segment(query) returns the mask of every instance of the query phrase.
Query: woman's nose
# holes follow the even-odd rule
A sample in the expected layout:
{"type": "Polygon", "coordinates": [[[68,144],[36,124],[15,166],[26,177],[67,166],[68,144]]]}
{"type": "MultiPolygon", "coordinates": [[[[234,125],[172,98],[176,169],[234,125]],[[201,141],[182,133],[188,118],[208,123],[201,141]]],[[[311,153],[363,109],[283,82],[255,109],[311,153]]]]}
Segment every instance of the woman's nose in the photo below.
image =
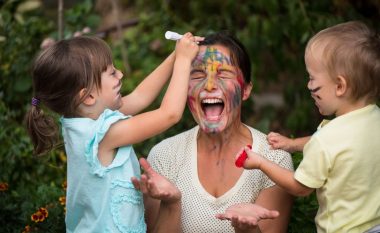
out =
{"type": "Polygon", "coordinates": [[[205,84],[205,90],[209,91],[213,91],[211,90],[215,89],[215,83],[216,81],[214,76],[210,75],[207,79],[206,83],[205,84]]]}

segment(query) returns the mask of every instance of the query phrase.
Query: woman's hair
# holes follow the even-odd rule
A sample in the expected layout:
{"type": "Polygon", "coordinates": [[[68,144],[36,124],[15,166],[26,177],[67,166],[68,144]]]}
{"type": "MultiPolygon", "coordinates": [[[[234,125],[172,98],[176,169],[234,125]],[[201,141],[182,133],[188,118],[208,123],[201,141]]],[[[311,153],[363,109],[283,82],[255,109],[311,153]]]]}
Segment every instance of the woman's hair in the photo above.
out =
{"type": "Polygon", "coordinates": [[[320,49],[322,55],[319,59],[326,68],[330,77],[333,79],[340,75],[346,78],[351,93],[351,97],[354,101],[365,97],[368,102],[376,102],[380,95],[380,35],[361,22],[357,21],[351,21],[333,26],[323,30],[316,34],[308,43],[306,49],[306,53],[314,53],[320,49]]]}
{"type": "Polygon", "coordinates": [[[34,92],[32,105],[26,116],[26,121],[28,132],[34,145],[34,154],[41,154],[50,151],[58,141],[58,128],[52,117],[43,112],[41,104],[56,113],[65,117],[78,117],[77,109],[80,104],[94,88],[100,89],[101,85],[101,73],[105,71],[112,62],[112,57],[110,49],[104,41],[95,37],[75,37],[73,38],[59,41],[41,52],[37,57],[34,63],[32,75],[34,92]],[[79,93],[82,89],[85,90],[84,95],[80,97],[79,93]]]}
{"type": "Polygon", "coordinates": [[[238,66],[243,73],[244,79],[247,84],[251,82],[251,62],[248,54],[243,44],[236,38],[227,31],[222,31],[210,35],[205,37],[205,39],[198,44],[201,45],[220,45],[224,46],[229,49],[231,58],[234,65],[238,66]]]}

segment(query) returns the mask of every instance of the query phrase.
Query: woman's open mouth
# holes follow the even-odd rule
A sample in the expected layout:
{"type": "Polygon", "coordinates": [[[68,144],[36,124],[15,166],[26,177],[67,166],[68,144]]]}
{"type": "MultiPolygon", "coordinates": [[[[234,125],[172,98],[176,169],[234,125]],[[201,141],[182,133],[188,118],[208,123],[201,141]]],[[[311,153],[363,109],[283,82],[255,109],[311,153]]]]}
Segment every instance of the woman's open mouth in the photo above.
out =
{"type": "Polygon", "coordinates": [[[212,121],[216,121],[219,120],[223,112],[224,108],[224,102],[222,99],[218,98],[206,98],[201,101],[201,106],[203,111],[204,117],[205,115],[206,120],[212,121]]]}

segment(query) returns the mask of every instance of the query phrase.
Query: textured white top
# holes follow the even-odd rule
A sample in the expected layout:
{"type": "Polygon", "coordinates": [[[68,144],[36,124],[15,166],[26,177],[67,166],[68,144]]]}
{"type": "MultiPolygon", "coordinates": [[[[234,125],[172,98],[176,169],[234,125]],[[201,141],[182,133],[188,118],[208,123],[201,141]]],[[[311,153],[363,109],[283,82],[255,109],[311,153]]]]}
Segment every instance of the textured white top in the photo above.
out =
{"type": "MultiPolygon", "coordinates": [[[[259,170],[244,170],[241,176],[233,187],[220,197],[216,198],[208,193],[203,187],[198,179],[197,166],[197,145],[196,138],[198,133],[199,127],[197,126],[192,129],[165,140],[153,147],[148,157],[148,160],[156,171],[163,175],[175,183],[182,193],[182,213],[181,217],[182,231],[191,233],[230,232],[235,232],[229,221],[222,221],[214,217],[218,213],[223,213],[229,206],[239,203],[254,203],[261,190],[275,185],[266,175],[259,170]]],[[[250,130],[253,138],[252,146],[252,150],[260,154],[283,167],[293,170],[293,164],[289,153],[281,150],[271,150],[266,139],[266,135],[257,130],[247,126],[250,130]]]]}

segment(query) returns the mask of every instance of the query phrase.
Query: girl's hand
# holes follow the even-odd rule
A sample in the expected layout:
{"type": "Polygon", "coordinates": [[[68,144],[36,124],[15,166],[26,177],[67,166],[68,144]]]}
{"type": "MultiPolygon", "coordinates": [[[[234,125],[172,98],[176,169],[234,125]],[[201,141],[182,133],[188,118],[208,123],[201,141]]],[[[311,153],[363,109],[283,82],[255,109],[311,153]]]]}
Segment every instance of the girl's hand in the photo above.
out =
{"type": "Polygon", "coordinates": [[[176,54],[176,59],[181,58],[190,59],[190,61],[195,57],[199,50],[198,42],[203,40],[205,38],[197,36],[193,36],[190,32],[186,32],[181,39],[176,42],[176,50],[175,48],[176,54]]]}

